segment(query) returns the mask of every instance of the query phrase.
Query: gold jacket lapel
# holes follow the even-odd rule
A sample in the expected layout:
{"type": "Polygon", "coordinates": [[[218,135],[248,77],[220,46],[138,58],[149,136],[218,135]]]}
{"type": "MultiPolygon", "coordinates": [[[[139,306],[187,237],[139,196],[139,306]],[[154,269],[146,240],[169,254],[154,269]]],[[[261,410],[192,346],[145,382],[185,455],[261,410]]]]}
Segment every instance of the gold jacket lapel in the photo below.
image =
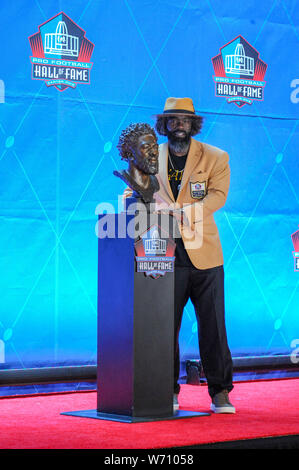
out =
{"type": "Polygon", "coordinates": [[[185,168],[182,179],[180,191],[177,199],[179,203],[180,196],[183,194],[184,190],[185,192],[185,187],[188,183],[195,167],[198,163],[203,153],[202,144],[198,150],[198,142],[194,141],[194,139],[191,139],[191,143],[187,159],[185,168]]]}

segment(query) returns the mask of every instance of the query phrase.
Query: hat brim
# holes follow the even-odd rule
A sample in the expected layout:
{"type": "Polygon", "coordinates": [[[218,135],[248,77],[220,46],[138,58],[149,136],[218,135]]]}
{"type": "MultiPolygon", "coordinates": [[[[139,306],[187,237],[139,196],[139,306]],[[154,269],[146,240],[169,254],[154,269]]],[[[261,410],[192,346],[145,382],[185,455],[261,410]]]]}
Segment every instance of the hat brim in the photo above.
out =
{"type": "Polygon", "coordinates": [[[182,115],[190,117],[198,118],[202,117],[190,111],[182,110],[170,110],[159,114],[155,114],[151,116],[154,117],[168,117],[176,115],[182,115]]]}

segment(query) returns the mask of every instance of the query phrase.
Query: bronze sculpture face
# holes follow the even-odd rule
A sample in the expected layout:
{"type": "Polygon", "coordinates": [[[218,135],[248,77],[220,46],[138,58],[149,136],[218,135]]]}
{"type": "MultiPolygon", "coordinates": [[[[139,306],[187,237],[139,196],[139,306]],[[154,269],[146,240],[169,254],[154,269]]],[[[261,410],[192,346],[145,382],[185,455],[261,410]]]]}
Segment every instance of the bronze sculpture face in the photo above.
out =
{"type": "Polygon", "coordinates": [[[156,138],[151,134],[145,134],[139,136],[136,143],[136,146],[131,148],[132,152],[132,157],[129,163],[134,166],[139,170],[146,174],[158,174],[158,147],[156,138]]]}
{"type": "Polygon", "coordinates": [[[127,161],[129,165],[127,170],[119,172],[114,172],[114,174],[122,179],[133,191],[133,196],[142,199],[145,203],[153,201],[153,194],[159,190],[159,183],[155,176],[158,172],[158,150],[157,137],[153,128],[147,124],[143,123],[131,124],[129,127],[122,131],[117,148],[119,149],[122,159],[127,161]]]}

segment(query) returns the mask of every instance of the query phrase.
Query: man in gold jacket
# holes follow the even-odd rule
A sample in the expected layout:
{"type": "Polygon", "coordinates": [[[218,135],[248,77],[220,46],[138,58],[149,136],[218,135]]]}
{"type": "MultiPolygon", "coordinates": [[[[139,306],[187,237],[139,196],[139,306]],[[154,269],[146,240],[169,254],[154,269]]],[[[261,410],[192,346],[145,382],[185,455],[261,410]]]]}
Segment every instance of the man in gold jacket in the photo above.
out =
{"type": "Polygon", "coordinates": [[[215,147],[195,140],[193,136],[199,133],[202,125],[202,118],[195,114],[193,103],[190,98],[167,98],[163,113],[157,115],[156,129],[159,134],[167,137],[168,141],[159,147],[159,172],[157,176],[161,188],[155,195],[157,209],[167,211],[177,219],[182,238],[176,238],[175,289],[175,310],[174,409],[178,409],[178,396],[180,389],[178,382],[180,369],[179,346],[179,333],[184,307],[190,298],[194,306],[198,325],[199,344],[201,360],[208,385],[208,389],[212,400],[211,410],[216,413],[234,413],[235,409],[229,400],[228,394],[232,389],[232,358],[227,342],[225,322],[223,254],[217,227],[215,223],[213,214],[225,204],[229,188],[230,178],[229,158],[226,152],[215,147]]]}

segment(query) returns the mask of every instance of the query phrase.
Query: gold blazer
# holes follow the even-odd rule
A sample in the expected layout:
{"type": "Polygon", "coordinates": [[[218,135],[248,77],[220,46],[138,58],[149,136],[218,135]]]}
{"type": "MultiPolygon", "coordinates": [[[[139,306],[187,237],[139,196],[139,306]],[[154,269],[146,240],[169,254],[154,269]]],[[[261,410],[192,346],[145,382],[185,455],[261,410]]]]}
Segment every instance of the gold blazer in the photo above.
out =
{"type": "Polygon", "coordinates": [[[159,149],[159,172],[157,176],[160,186],[159,192],[155,193],[156,208],[169,210],[174,209],[179,210],[174,213],[179,221],[180,232],[186,249],[191,261],[196,268],[205,269],[218,266],[223,264],[223,254],[218,231],[213,214],[225,204],[230,184],[230,170],[228,162],[229,158],[226,152],[216,147],[192,139],[177,200],[175,202],[168,178],[168,143],[160,144],[159,149]],[[176,214],[183,208],[184,215],[183,219],[176,214]]]}

